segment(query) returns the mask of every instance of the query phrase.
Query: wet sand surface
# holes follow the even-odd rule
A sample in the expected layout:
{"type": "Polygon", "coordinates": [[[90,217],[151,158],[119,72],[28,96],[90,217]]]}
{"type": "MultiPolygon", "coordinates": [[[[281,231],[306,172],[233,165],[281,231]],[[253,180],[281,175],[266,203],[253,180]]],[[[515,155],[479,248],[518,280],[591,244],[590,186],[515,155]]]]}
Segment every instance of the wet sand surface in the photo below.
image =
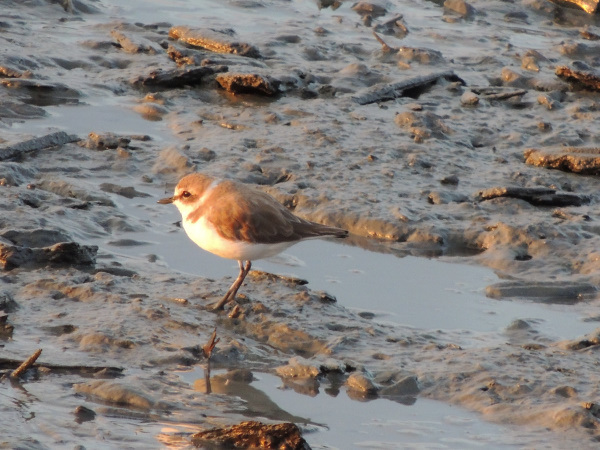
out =
{"type": "Polygon", "coordinates": [[[585,71],[598,65],[598,17],[542,1],[506,2],[378,2],[357,4],[330,2],[136,2],[35,0],[3,3],[0,24],[0,292],[0,355],[5,376],[0,387],[0,443],[7,448],[188,448],[193,433],[249,420],[296,422],[312,448],[596,448],[600,434],[597,349],[600,341],[598,305],[599,234],[597,161],[599,94],[555,75],[559,65],[585,71]],[[240,292],[241,314],[234,318],[209,311],[237,274],[237,264],[198,250],[175,223],[180,219],[175,208],[156,204],[184,174],[197,170],[258,185],[302,217],[351,230],[346,242],[315,241],[299,244],[272,260],[258,261],[240,292]],[[194,47],[181,41],[192,32],[235,44],[230,54],[194,47]],[[212,393],[207,393],[202,348],[215,328],[220,339],[212,356],[212,393]],[[194,70],[206,72],[181,86],[155,85],[157,75],[188,76],[194,70]],[[7,375],[40,347],[39,365],[15,380],[7,375]],[[398,83],[433,76],[435,83],[399,92],[398,83]],[[257,83],[242,93],[227,91],[244,79],[257,83]]]}

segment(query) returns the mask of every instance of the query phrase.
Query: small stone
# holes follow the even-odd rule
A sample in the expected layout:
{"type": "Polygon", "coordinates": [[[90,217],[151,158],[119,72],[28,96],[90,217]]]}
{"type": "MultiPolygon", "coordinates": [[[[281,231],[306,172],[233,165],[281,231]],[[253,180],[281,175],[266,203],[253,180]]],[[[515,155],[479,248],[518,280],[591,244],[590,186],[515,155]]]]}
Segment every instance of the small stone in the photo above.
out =
{"type": "Polygon", "coordinates": [[[413,396],[417,395],[420,391],[418,380],[416,376],[407,376],[391,386],[387,386],[381,389],[380,394],[387,396],[413,396]]]}
{"type": "Polygon", "coordinates": [[[525,56],[521,59],[522,63],[521,67],[526,70],[535,72],[539,72],[540,68],[537,62],[536,58],[535,58],[531,56],[525,56]]]}
{"type": "Polygon", "coordinates": [[[468,17],[472,16],[475,12],[475,8],[473,8],[470,4],[463,0],[446,0],[443,5],[445,9],[460,15],[464,17],[468,17]]]}
{"type": "Polygon", "coordinates": [[[365,396],[369,396],[377,394],[378,389],[375,385],[372,380],[367,377],[363,374],[354,372],[348,378],[346,382],[348,389],[355,391],[365,396]]]}
{"type": "Polygon", "coordinates": [[[445,177],[440,180],[440,183],[446,185],[457,185],[459,184],[459,180],[458,176],[454,175],[450,175],[445,177]]]}
{"type": "Polygon", "coordinates": [[[478,104],[479,102],[479,97],[474,93],[470,91],[468,91],[463,93],[460,100],[462,105],[467,106],[473,106],[478,104]]]}
{"type": "Polygon", "coordinates": [[[84,406],[79,406],[77,407],[76,407],[73,414],[75,415],[75,422],[79,423],[80,424],[84,422],[90,421],[95,419],[96,413],[92,410],[84,406]]]}

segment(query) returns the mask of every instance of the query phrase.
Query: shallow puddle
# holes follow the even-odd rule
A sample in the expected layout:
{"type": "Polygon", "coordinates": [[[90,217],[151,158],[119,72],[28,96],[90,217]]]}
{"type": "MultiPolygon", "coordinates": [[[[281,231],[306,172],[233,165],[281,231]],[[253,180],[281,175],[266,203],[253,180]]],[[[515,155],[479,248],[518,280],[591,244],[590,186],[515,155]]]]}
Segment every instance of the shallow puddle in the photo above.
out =
{"type": "MultiPolygon", "coordinates": [[[[213,393],[238,396],[247,402],[247,409],[243,414],[258,420],[262,418],[288,421],[292,420],[304,429],[304,437],[312,448],[343,449],[384,448],[447,448],[476,448],[493,446],[497,448],[518,448],[514,430],[482,421],[478,415],[464,410],[427,399],[417,399],[414,403],[404,404],[385,399],[378,399],[358,401],[349,397],[345,389],[335,390],[327,389],[315,395],[302,395],[285,386],[278,377],[265,373],[254,373],[255,380],[250,384],[238,382],[227,383],[227,387],[214,376],[222,371],[213,371],[213,393]]],[[[179,373],[182,379],[205,393],[204,372],[200,367],[191,371],[179,373]]]]}
{"type": "MultiPolygon", "coordinates": [[[[323,290],[336,297],[339,304],[360,311],[373,313],[376,321],[430,330],[434,329],[465,331],[463,346],[471,339],[494,342],[506,340],[503,335],[498,335],[515,320],[527,320],[537,332],[553,339],[571,338],[593,331],[597,323],[583,321],[581,315],[570,305],[549,305],[523,300],[499,300],[487,298],[484,293],[485,287],[499,280],[491,269],[458,263],[457,258],[433,259],[410,256],[402,257],[370,251],[338,241],[313,240],[299,243],[273,259],[254,261],[253,269],[306,279],[311,290],[323,290]]],[[[190,241],[183,230],[172,225],[181,218],[175,207],[164,207],[164,214],[156,215],[155,199],[171,194],[147,190],[153,197],[133,200],[117,198],[123,209],[129,211],[141,220],[153,222],[153,231],[134,234],[130,237],[146,245],[111,247],[112,251],[132,257],[154,254],[173,270],[215,279],[215,283],[220,283],[224,292],[230,282],[221,278],[237,276],[238,269],[237,262],[220,258],[200,249],[190,241]]]]}

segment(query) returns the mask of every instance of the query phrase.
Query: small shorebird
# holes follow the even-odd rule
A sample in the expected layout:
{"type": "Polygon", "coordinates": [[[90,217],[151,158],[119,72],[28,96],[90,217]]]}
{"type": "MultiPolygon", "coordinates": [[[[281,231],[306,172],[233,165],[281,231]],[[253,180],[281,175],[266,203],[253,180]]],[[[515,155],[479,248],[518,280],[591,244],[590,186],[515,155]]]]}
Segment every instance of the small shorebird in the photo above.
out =
{"type": "Polygon", "coordinates": [[[189,238],[203,249],[221,257],[238,260],[240,271],[238,277],[221,300],[213,307],[220,310],[228,301],[232,301],[251,268],[251,261],[276,255],[301,240],[331,236],[341,238],[348,236],[348,231],[305,220],[296,216],[269,195],[248,185],[230,180],[219,179],[195,172],[182,178],[177,185],[173,196],[159,200],[160,204],[175,204],[182,215],[182,225],[189,238]]]}

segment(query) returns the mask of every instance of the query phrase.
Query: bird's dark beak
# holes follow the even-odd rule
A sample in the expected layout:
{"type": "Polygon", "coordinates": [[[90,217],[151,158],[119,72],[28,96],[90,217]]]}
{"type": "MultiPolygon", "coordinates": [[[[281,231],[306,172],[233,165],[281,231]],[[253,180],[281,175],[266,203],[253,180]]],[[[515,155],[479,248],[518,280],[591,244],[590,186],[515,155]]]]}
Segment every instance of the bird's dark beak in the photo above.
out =
{"type": "Polygon", "coordinates": [[[157,201],[157,203],[162,204],[170,204],[174,202],[174,197],[167,197],[169,198],[164,198],[157,201]]]}

